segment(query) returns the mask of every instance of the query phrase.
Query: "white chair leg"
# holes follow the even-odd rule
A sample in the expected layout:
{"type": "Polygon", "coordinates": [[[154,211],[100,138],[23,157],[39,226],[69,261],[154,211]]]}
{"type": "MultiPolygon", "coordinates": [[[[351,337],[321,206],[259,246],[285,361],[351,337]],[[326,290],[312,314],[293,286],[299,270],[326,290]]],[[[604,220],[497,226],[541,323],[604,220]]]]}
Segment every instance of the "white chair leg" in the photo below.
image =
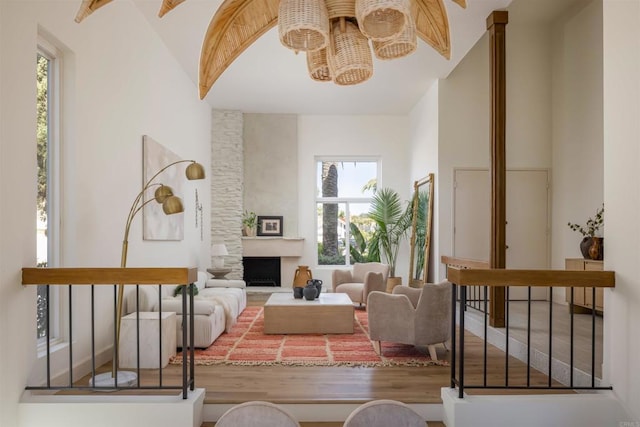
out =
{"type": "Polygon", "coordinates": [[[430,356],[433,361],[437,361],[438,360],[435,345],[428,345],[428,348],[430,356]]]}

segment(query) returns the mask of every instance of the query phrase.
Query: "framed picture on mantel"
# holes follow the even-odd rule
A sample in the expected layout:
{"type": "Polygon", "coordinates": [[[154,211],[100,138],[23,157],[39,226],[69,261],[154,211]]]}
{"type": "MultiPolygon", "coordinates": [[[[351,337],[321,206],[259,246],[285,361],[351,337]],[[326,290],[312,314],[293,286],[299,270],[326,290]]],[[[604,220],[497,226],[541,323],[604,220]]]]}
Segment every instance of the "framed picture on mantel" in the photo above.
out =
{"type": "Polygon", "coordinates": [[[258,216],[257,236],[283,236],[283,216],[258,216]]]}

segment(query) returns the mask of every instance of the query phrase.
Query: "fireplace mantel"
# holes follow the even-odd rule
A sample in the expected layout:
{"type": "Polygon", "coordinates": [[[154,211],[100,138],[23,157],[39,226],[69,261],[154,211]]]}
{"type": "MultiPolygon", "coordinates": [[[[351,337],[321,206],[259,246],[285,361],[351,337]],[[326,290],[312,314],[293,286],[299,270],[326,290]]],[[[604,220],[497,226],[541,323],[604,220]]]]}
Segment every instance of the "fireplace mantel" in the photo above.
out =
{"type": "Polygon", "coordinates": [[[243,257],[262,257],[266,256],[287,257],[301,257],[303,253],[304,238],[272,237],[242,237],[243,257]]]}

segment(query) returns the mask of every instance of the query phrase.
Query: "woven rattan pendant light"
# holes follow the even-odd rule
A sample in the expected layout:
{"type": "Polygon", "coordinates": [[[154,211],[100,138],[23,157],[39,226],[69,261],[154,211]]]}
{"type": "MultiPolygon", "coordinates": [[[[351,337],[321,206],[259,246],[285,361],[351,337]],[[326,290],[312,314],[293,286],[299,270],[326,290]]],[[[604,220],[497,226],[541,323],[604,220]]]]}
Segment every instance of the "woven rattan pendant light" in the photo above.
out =
{"type": "Polygon", "coordinates": [[[331,81],[332,78],[327,58],[327,49],[325,48],[314,51],[307,52],[307,65],[309,74],[312,79],[316,81],[322,82],[331,81]]]}
{"type": "Polygon", "coordinates": [[[328,54],[328,60],[334,82],[339,85],[352,85],[361,83],[369,79],[373,73],[373,64],[371,51],[368,43],[368,39],[362,34],[354,23],[341,19],[333,22],[331,29],[331,37],[328,54]]]}
{"type": "Polygon", "coordinates": [[[386,60],[401,58],[414,52],[417,48],[417,36],[415,22],[413,19],[409,19],[405,28],[400,34],[399,36],[391,40],[382,42],[373,41],[373,48],[375,56],[379,59],[386,60]]]}
{"type": "Polygon", "coordinates": [[[404,29],[410,18],[410,0],[356,0],[355,5],[356,16],[360,30],[362,33],[373,41],[386,41],[397,37],[404,29]]]}
{"type": "Polygon", "coordinates": [[[279,37],[282,44],[291,49],[297,51],[312,51],[326,47],[329,37],[329,21],[327,9],[324,0],[281,0],[279,6],[278,21],[279,37]]]}

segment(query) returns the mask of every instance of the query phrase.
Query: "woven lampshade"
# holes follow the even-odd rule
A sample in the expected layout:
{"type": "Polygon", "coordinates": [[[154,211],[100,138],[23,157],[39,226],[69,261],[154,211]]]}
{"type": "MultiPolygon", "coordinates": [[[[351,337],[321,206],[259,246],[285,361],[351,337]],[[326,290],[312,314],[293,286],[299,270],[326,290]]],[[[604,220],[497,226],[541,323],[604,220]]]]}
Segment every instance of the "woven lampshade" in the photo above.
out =
{"type": "Polygon", "coordinates": [[[373,48],[375,56],[379,59],[386,60],[400,58],[408,55],[414,52],[417,47],[417,36],[415,22],[412,18],[409,18],[404,30],[400,34],[399,36],[391,40],[382,42],[373,41],[373,48]]]}
{"type": "Polygon", "coordinates": [[[356,16],[360,30],[362,33],[373,41],[386,41],[394,38],[399,35],[406,25],[410,18],[410,0],[356,0],[355,4],[356,16]]]}
{"type": "Polygon", "coordinates": [[[324,0],[328,10],[329,19],[332,20],[336,18],[344,17],[355,18],[355,0],[324,0]]]}
{"type": "Polygon", "coordinates": [[[329,39],[329,21],[327,9],[324,0],[280,0],[278,19],[279,38],[282,44],[291,49],[297,51],[312,51],[326,47],[329,39]]]}
{"type": "Polygon", "coordinates": [[[324,82],[332,80],[331,74],[328,63],[327,56],[327,49],[326,48],[313,51],[307,53],[307,61],[308,71],[311,78],[316,81],[324,82]]]}
{"type": "Polygon", "coordinates": [[[359,31],[357,26],[351,22],[347,21],[344,24],[344,32],[341,28],[340,21],[336,21],[332,24],[330,44],[328,54],[328,60],[332,76],[335,83],[339,85],[352,85],[364,82],[372,76],[373,72],[373,64],[371,51],[368,43],[368,39],[359,31]]]}

